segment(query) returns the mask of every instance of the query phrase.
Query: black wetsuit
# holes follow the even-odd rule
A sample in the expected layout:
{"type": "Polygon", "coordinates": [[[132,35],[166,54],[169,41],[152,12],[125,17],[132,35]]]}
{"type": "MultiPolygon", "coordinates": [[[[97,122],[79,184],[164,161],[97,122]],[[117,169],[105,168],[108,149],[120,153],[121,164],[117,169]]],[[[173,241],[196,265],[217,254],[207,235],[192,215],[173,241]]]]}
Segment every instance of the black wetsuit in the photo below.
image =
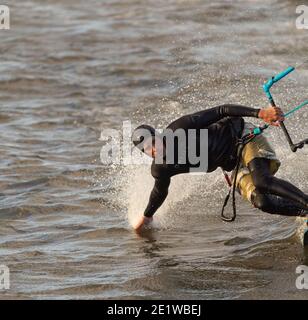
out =
{"type": "Polygon", "coordinates": [[[287,181],[277,178],[271,174],[270,165],[270,160],[263,158],[255,158],[247,165],[252,177],[254,185],[256,188],[252,194],[252,202],[256,208],[258,208],[265,212],[273,214],[279,214],[289,216],[304,216],[308,214],[308,196],[299,189],[287,181]]]}
{"type": "MultiPolygon", "coordinates": [[[[220,167],[227,171],[233,170],[236,165],[236,144],[237,140],[242,134],[244,126],[244,119],[241,117],[253,117],[257,118],[260,110],[243,106],[227,104],[192,114],[184,116],[171,123],[167,128],[173,130],[182,129],[186,132],[190,129],[196,129],[197,133],[197,147],[199,144],[199,140],[198,130],[203,129],[208,129],[208,161],[207,172],[212,172],[220,167]]],[[[151,217],[163,203],[168,194],[168,189],[172,176],[183,173],[189,173],[191,168],[195,168],[196,165],[190,163],[187,156],[185,164],[180,164],[177,160],[176,156],[178,153],[176,141],[174,144],[174,153],[175,155],[174,164],[169,164],[165,162],[162,164],[156,164],[154,159],[151,168],[151,173],[155,180],[155,184],[150,196],[149,202],[144,213],[144,216],[151,217]]],[[[300,211],[308,204],[308,197],[299,190],[301,194],[294,196],[292,200],[300,200],[301,204],[300,211]]],[[[280,196],[285,196],[285,192],[280,193],[278,192],[270,192],[280,196]]],[[[275,185],[276,181],[271,184],[272,191],[275,190],[275,185]]],[[[266,212],[275,211],[279,205],[276,201],[276,209],[270,208],[272,210],[266,212]]],[[[259,204],[264,206],[264,202],[259,204]]]]}

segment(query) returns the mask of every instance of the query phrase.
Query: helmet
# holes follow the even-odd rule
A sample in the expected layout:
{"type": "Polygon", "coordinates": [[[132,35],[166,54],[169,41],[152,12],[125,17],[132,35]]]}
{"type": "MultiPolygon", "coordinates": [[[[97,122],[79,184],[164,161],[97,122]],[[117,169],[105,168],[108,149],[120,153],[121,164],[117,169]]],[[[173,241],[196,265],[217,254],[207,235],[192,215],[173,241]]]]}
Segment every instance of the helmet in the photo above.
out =
{"type": "Polygon", "coordinates": [[[144,124],[137,127],[134,131],[132,136],[132,140],[135,146],[136,147],[140,149],[143,153],[143,145],[146,140],[151,137],[155,137],[155,130],[153,127],[144,124]]]}

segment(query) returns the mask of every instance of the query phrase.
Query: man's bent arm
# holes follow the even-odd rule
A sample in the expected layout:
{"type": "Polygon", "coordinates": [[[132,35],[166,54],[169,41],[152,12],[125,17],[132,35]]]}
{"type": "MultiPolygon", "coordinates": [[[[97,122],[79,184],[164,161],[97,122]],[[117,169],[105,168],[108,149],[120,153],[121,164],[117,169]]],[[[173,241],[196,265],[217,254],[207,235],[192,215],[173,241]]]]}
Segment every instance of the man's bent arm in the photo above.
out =
{"type": "Polygon", "coordinates": [[[162,179],[155,179],[155,183],[149,199],[149,202],[145,210],[144,215],[144,216],[148,217],[152,217],[159,207],[162,205],[168,194],[168,190],[170,183],[171,179],[169,178],[164,178],[162,179]]]}
{"type": "Polygon", "coordinates": [[[257,109],[244,106],[241,105],[227,104],[224,105],[218,106],[210,109],[195,113],[193,116],[196,120],[197,126],[200,128],[204,128],[226,117],[252,117],[259,118],[259,113],[261,109],[257,109]]]}

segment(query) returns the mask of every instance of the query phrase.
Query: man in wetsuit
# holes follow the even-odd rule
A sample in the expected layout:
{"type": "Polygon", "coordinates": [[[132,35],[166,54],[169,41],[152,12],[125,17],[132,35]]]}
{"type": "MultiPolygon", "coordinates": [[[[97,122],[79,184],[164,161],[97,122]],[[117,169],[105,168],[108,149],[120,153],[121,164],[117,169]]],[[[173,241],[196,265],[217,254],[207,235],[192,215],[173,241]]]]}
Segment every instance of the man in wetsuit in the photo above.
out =
{"type": "MultiPolygon", "coordinates": [[[[236,181],[237,189],[241,195],[255,206],[265,212],[290,216],[304,216],[308,214],[308,196],[290,183],[274,176],[278,170],[280,163],[273,150],[264,136],[260,135],[255,138],[244,147],[241,157],[241,167],[236,181]]],[[[279,122],[284,120],[282,109],[275,107],[270,107],[262,109],[256,109],[238,105],[227,104],[184,116],[171,123],[167,128],[174,132],[180,128],[187,132],[191,129],[196,129],[196,141],[200,135],[200,129],[208,129],[208,139],[207,143],[208,155],[207,172],[213,172],[219,167],[229,172],[235,168],[237,160],[237,140],[252,129],[253,125],[244,121],[243,117],[250,117],[259,118],[272,125],[279,126],[279,122]]],[[[139,223],[135,227],[137,232],[152,221],[154,214],[167,197],[172,176],[183,173],[188,173],[195,166],[188,161],[179,163],[178,158],[174,157],[174,164],[166,163],[166,150],[168,146],[163,138],[156,134],[155,129],[147,125],[142,125],[135,129],[133,136],[133,143],[146,154],[153,158],[151,173],[155,180],[154,187],[150,195],[149,202],[139,223]],[[163,163],[156,163],[155,159],[162,155],[163,163]]],[[[174,142],[175,155],[179,146],[174,142]]]]}

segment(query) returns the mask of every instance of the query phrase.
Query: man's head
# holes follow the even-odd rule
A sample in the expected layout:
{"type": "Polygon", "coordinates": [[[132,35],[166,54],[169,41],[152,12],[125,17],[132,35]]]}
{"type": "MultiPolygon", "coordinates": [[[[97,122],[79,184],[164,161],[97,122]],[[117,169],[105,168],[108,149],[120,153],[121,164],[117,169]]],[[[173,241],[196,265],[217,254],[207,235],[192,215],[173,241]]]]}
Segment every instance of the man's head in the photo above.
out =
{"type": "Polygon", "coordinates": [[[159,154],[163,154],[163,143],[154,128],[148,125],[140,125],[134,130],[132,138],[134,145],[147,155],[153,158],[154,158],[159,154]]]}

